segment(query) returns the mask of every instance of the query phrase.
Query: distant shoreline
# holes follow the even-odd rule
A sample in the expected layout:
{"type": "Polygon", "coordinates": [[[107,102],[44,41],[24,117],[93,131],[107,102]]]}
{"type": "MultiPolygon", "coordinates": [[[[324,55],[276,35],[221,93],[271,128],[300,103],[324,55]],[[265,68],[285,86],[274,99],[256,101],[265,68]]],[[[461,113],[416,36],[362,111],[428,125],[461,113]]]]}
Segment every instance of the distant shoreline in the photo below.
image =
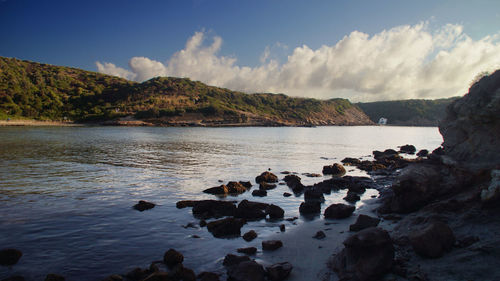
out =
{"type": "Polygon", "coordinates": [[[0,120],[0,127],[5,126],[66,126],[70,127],[79,126],[85,126],[85,124],[75,123],[71,121],[50,121],[28,120],[0,120]]]}

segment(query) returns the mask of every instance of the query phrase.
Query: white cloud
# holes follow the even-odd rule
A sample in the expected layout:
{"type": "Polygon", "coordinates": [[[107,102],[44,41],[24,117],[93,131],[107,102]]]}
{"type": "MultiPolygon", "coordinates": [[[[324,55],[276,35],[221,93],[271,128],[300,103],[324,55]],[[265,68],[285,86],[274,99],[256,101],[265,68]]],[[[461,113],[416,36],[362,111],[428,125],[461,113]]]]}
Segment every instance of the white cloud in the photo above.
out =
{"type": "Polygon", "coordinates": [[[355,101],[360,101],[417,98],[436,98],[466,94],[469,84],[476,74],[483,71],[490,71],[500,68],[500,45],[498,35],[488,36],[478,40],[473,40],[463,32],[463,26],[448,24],[432,33],[425,22],[412,26],[398,26],[371,36],[363,32],[353,31],[332,46],[322,46],[315,50],[305,45],[295,48],[282,65],[273,56],[273,48],[285,49],[289,48],[277,42],[273,47],[266,47],[260,59],[260,65],[255,67],[238,66],[236,58],[218,55],[223,40],[215,35],[211,44],[204,46],[205,36],[204,32],[196,32],[187,42],[184,49],[177,52],[165,63],[142,57],[133,57],[129,63],[130,70],[117,67],[111,63],[96,63],[99,72],[105,73],[139,81],[143,81],[156,76],[168,76],[187,77],[213,85],[249,92],[280,92],[295,96],[303,96],[319,98],[345,97],[355,101]]]}

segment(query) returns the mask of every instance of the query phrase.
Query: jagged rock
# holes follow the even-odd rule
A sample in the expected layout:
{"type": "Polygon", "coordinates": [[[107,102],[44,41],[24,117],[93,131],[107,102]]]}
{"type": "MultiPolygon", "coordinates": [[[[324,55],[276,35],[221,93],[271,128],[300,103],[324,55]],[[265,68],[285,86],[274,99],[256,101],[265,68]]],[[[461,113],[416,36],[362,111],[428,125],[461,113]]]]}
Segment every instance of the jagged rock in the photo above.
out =
{"type": "Polygon", "coordinates": [[[194,216],[205,218],[216,218],[226,216],[233,216],[236,211],[236,207],[234,203],[229,201],[209,200],[201,200],[194,203],[192,211],[194,216]]]}
{"type": "Polygon", "coordinates": [[[336,176],[341,176],[345,174],[346,172],[346,171],[343,165],[338,163],[334,163],[333,165],[328,165],[323,167],[322,173],[325,175],[328,174],[336,176]]]}
{"type": "Polygon", "coordinates": [[[252,191],[252,196],[257,197],[263,197],[267,196],[267,192],[268,191],[259,189],[257,190],[252,191]]]}
{"type": "Polygon", "coordinates": [[[324,212],[324,217],[330,219],[341,219],[349,217],[354,212],[355,208],[354,206],[339,203],[337,204],[333,204],[326,208],[324,212]]]}
{"type": "Polygon", "coordinates": [[[321,203],[319,202],[313,201],[309,201],[307,202],[303,202],[299,207],[299,212],[302,214],[316,214],[320,213],[321,209],[321,203]]]}
{"type": "Polygon", "coordinates": [[[440,222],[432,222],[420,231],[413,232],[410,236],[410,241],[413,248],[415,252],[421,256],[431,258],[437,258],[442,256],[445,252],[450,250],[455,243],[455,237],[453,232],[447,224],[440,222]]]}
{"type": "Polygon", "coordinates": [[[62,276],[57,274],[47,274],[46,279],[45,277],[44,281],[64,281],[66,280],[65,277],[62,276]]]}
{"type": "Polygon", "coordinates": [[[415,154],[416,150],[415,146],[407,144],[405,145],[404,145],[400,147],[400,151],[398,152],[409,154],[415,154]]]}
{"type": "Polygon", "coordinates": [[[244,261],[233,267],[228,270],[228,280],[237,281],[265,281],[265,270],[261,265],[254,261],[244,261]]]}
{"type": "Polygon", "coordinates": [[[283,245],[282,241],[278,240],[269,240],[265,241],[262,241],[262,249],[266,251],[273,251],[278,249],[282,247],[283,245]]]}
{"type": "Polygon", "coordinates": [[[428,150],[424,149],[420,150],[416,155],[419,157],[424,157],[428,156],[429,152],[428,150]]]}
{"type": "Polygon", "coordinates": [[[248,255],[252,255],[256,254],[257,250],[257,248],[253,247],[247,247],[245,248],[238,248],[237,251],[239,253],[243,253],[248,255]]]}
{"type": "Polygon", "coordinates": [[[379,225],[380,219],[378,218],[374,218],[366,215],[360,214],[357,219],[355,223],[350,225],[350,231],[358,231],[371,227],[375,227],[379,225]]]}
{"type": "Polygon", "coordinates": [[[153,203],[142,200],[141,199],[138,203],[133,206],[133,208],[141,212],[147,210],[151,209],[155,207],[155,204],[153,203]]]}
{"type": "Polygon", "coordinates": [[[243,239],[248,242],[252,241],[254,239],[258,236],[256,232],[253,230],[251,230],[247,232],[243,235],[243,239]]]}
{"type": "Polygon", "coordinates": [[[231,181],[232,182],[228,182],[227,186],[228,190],[228,193],[233,194],[240,194],[246,192],[246,187],[244,186],[239,182],[231,181]]]}
{"type": "Polygon", "coordinates": [[[231,254],[227,254],[224,259],[223,264],[223,265],[227,267],[231,267],[236,265],[242,262],[252,260],[247,256],[240,256],[231,254]]]}
{"type": "Polygon", "coordinates": [[[491,75],[484,77],[470,88],[468,94],[461,98],[451,103],[447,108],[446,117],[439,123],[439,128],[444,140],[443,145],[446,156],[451,158],[459,165],[473,170],[490,169],[500,169],[500,145],[497,144],[500,137],[500,71],[497,70],[491,75]]]}
{"type": "Polygon", "coordinates": [[[225,185],[224,184],[222,185],[210,188],[203,190],[204,194],[205,193],[216,195],[224,195],[229,193],[229,188],[225,185]]]}
{"type": "Polygon", "coordinates": [[[179,252],[173,249],[169,249],[169,250],[165,252],[163,259],[164,262],[167,266],[172,267],[183,262],[184,258],[182,254],[179,252]]]}
{"type": "Polygon", "coordinates": [[[294,193],[300,193],[304,190],[305,186],[301,183],[301,179],[299,176],[295,175],[287,175],[283,179],[289,188],[291,188],[294,193]]]}
{"type": "Polygon", "coordinates": [[[247,222],[243,219],[235,218],[227,218],[214,221],[208,223],[207,226],[208,231],[212,233],[213,236],[217,238],[236,237],[240,236],[241,232],[240,233],[241,227],[247,222]]]}
{"type": "Polygon", "coordinates": [[[292,264],[288,262],[284,262],[280,263],[277,263],[270,266],[266,268],[268,278],[272,281],[281,281],[286,279],[289,275],[293,268],[292,264]]]}
{"type": "Polygon", "coordinates": [[[259,183],[264,182],[271,183],[278,182],[278,177],[272,173],[267,171],[265,172],[264,172],[260,175],[256,177],[255,182],[261,184],[259,183]]]}
{"type": "Polygon", "coordinates": [[[269,205],[268,205],[265,212],[268,214],[271,219],[279,219],[284,217],[284,210],[280,207],[276,205],[272,204],[271,204],[269,205]]]}
{"type": "Polygon", "coordinates": [[[344,241],[345,248],[334,257],[332,265],[334,270],[337,272],[341,280],[353,280],[362,281],[377,280],[386,273],[390,271],[393,265],[395,252],[391,239],[387,231],[377,228],[372,227],[361,231],[351,236],[344,241]]]}
{"type": "Polygon", "coordinates": [[[266,210],[269,204],[257,202],[253,202],[246,200],[242,200],[238,205],[235,216],[239,218],[241,218],[249,220],[258,220],[262,219],[266,217],[266,210]]]}
{"type": "Polygon", "coordinates": [[[4,249],[0,250],[0,265],[5,266],[11,266],[16,264],[22,256],[23,255],[21,251],[20,250],[9,248],[11,249],[4,249]]]}

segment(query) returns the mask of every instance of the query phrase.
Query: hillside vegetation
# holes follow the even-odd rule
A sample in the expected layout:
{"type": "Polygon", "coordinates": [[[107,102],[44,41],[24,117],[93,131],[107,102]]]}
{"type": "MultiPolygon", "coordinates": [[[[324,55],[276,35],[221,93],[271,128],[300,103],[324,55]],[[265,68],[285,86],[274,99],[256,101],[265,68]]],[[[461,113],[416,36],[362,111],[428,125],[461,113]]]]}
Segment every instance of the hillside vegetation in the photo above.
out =
{"type": "Polygon", "coordinates": [[[356,106],[345,99],[335,99],[324,101],[306,98],[294,98],[281,94],[247,94],[211,86],[184,78],[159,77],[140,83],[130,81],[117,77],[66,67],[56,66],[0,57],[0,119],[13,118],[25,118],[41,120],[61,120],[65,119],[82,122],[127,122],[131,120],[142,120],[154,125],[218,125],[231,124],[262,125],[352,125],[371,124],[369,118],[356,106]]]}
{"type": "Polygon", "coordinates": [[[417,99],[411,100],[385,101],[365,103],[356,103],[370,118],[373,122],[377,122],[381,117],[388,118],[387,124],[390,125],[426,126],[437,126],[439,122],[445,115],[447,106],[459,97],[453,97],[453,98],[430,100],[421,100],[417,99]]]}

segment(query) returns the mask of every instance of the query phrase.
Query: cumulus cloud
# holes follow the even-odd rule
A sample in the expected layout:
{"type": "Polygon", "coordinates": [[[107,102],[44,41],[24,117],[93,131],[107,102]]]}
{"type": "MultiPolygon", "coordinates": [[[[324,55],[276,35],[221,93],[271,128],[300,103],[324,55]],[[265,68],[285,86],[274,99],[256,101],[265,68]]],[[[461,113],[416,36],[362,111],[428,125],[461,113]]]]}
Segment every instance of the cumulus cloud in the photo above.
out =
{"type": "Polygon", "coordinates": [[[184,48],[172,55],[168,61],[160,62],[144,57],[133,57],[129,62],[130,70],[118,67],[111,63],[96,63],[99,72],[105,73],[139,81],[143,81],[156,76],[168,76],[187,77],[213,85],[248,92],[280,92],[295,96],[311,97],[324,99],[338,97],[348,98],[354,101],[363,101],[420,98],[435,98],[461,95],[466,92],[470,82],[478,73],[500,68],[500,45],[498,35],[488,36],[475,41],[464,33],[462,26],[449,24],[431,32],[425,22],[414,26],[405,25],[382,31],[371,36],[359,31],[353,31],[332,46],[324,45],[317,49],[312,49],[306,45],[295,48],[282,64],[272,54],[272,50],[276,48],[288,49],[280,43],[265,48],[260,58],[260,65],[254,67],[238,66],[236,58],[218,54],[222,44],[222,38],[215,36],[210,44],[205,44],[205,32],[196,32],[187,42],[184,48]]]}

